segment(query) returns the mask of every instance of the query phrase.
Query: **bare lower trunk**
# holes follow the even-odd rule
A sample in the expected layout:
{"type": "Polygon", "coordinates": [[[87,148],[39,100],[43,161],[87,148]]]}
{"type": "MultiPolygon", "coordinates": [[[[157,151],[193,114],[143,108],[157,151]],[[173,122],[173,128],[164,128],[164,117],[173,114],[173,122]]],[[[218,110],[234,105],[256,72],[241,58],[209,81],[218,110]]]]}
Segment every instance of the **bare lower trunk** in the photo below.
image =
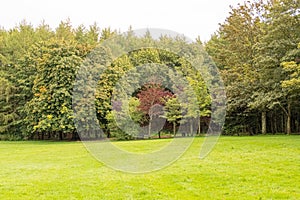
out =
{"type": "Polygon", "coordinates": [[[152,123],[150,118],[148,129],[148,138],[150,138],[151,132],[151,127],[152,123]]]}
{"type": "Polygon", "coordinates": [[[266,132],[266,124],[267,118],[266,120],[267,114],[264,110],[264,112],[262,112],[262,134],[266,134],[267,130],[266,132]]]}
{"type": "Polygon", "coordinates": [[[191,120],[190,123],[190,135],[193,136],[193,120],[191,120]]]}
{"type": "Polygon", "coordinates": [[[197,132],[200,136],[201,130],[201,121],[199,116],[198,124],[198,128],[197,132]]]}
{"type": "Polygon", "coordinates": [[[287,122],[286,127],[286,131],[288,135],[291,134],[291,107],[290,103],[288,103],[287,114],[288,112],[287,117],[287,121],[286,124],[287,122]]]}
{"type": "Polygon", "coordinates": [[[173,122],[173,134],[175,138],[176,132],[176,122],[173,122]]]}
{"type": "Polygon", "coordinates": [[[59,140],[63,140],[63,133],[61,132],[59,132],[59,140]]]}

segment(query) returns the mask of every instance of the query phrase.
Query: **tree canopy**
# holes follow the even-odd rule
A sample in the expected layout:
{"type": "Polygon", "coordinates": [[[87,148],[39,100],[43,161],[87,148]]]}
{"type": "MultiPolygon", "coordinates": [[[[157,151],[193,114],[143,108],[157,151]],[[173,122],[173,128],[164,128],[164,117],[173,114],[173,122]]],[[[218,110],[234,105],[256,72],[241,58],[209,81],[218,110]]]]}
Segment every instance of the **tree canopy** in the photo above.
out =
{"type": "MultiPolygon", "coordinates": [[[[148,32],[143,36],[136,36],[130,28],[126,34],[107,28],[100,29],[97,24],[86,27],[82,25],[74,27],[69,19],[60,23],[56,29],[52,29],[43,21],[37,28],[25,21],[10,30],[0,29],[0,139],[73,139],[79,138],[73,120],[94,122],[95,120],[84,115],[84,109],[77,112],[81,114],[82,119],[75,119],[72,100],[75,81],[79,68],[86,65],[85,76],[90,77],[92,73],[101,70],[101,75],[92,78],[97,87],[85,89],[93,96],[97,122],[104,132],[105,136],[126,139],[138,137],[141,133],[135,133],[135,126],[148,126],[148,137],[157,130],[152,123],[154,118],[166,121],[162,131],[170,132],[175,136],[177,125],[189,124],[188,133],[191,135],[207,131],[212,111],[211,105],[213,95],[207,84],[216,85],[217,80],[208,80],[188,62],[187,58],[192,57],[194,49],[201,49],[202,64],[207,66],[206,70],[211,70],[206,51],[218,68],[225,85],[227,100],[227,112],[224,133],[230,135],[236,134],[295,133],[300,132],[300,106],[299,102],[300,76],[300,3],[294,0],[260,0],[258,1],[248,1],[231,7],[231,11],[225,21],[219,25],[219,29],[212,35],[210,40],[204,43],[198,38],[193,42],[189,42],[179,36],[175,38],[165,35],[155,39],[148,32]],[[118,51],[125,51],[121,47],[128,44],[134,44],[141,47],[117,58],[112,57],[118,51]],[[116,36],[120,43],[111,49],[97,47],[116,36]],[[186,102],[168,86],[169,82],[176,83],[177,89],[185,92],[186,102]],[[141,48],[146,45],[166,47],[171,44],[178,54],[159,48],[141,48]],[[115,99],[122,89],[127,89],[134,92],[123,99],[115,99]],[[116,87],[127,73],[132,73],[129,81],[119,88],[116,87]],[[129,135],[121,127],[133,131],[129,135]],[[184,78],[185,83],[181,82],[180,76],[184,78]],[[148,80],[141,85],[141,80],[148,80]],[[183,85],[188,82],[189,88],[183,85]],[[151,79],[152,74],[158,75],[151,79]]],[[[96,130],[87,123],[88,136],[94,138],[103,137],[92,131],[96,130]]],[[[92,105],[82,101],[83,108],[87,109],[92,105]]],[[[82,79],[79,84],[83,84],[88,80],[82,79]]]]}

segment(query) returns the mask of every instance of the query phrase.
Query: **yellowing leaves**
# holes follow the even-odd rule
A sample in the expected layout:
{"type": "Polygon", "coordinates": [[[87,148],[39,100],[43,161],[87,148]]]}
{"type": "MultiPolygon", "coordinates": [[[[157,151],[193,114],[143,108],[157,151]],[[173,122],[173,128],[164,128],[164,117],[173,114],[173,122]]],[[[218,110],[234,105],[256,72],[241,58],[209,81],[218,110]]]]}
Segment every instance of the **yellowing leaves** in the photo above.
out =
{"type": "Polygon", "coordinates": [[[68,112],[68,108],[64,105],[66,104],[64,104],[61,109],[60,112],[63,114],[68,112]]]}
{"type": "Polygon", "coordinates": [[[40,93],[45,93],[47,90],[45,86],[41,86],[39,89],[40,93]]]}

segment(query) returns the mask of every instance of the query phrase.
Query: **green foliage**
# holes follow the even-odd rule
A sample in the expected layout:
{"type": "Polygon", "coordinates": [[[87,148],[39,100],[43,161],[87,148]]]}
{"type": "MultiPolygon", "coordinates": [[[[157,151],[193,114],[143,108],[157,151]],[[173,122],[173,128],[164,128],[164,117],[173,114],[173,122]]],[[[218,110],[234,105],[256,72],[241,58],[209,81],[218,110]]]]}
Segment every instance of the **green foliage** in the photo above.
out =
{"type": "Polygon", "coordinates": [[[14,85],[9,80],[5,78],[8,75],[5,75],[3,71],[0,77],[0,108],[1,106],[0,115],[0,134],[3,133],[7,133],[15,120],[19,117],[15,109],[12,104],[13,102],[13,96],[15,92],[16,89],[14,85]]]}
{"type": "Polygon", "coordinates": [[[33,88],[32,88],[34,96],[26,105],[26,111],[28,118],[29,128],[32,128],[31,132],[73,133],[74,132],[72,102],[72,95],[73,83],[75,79],[77,70],[78,70],[82,62],[81,56],[75,45],[71,43],[57,41],[53,41],[50,43],[43,44],[38,48],[44,50],[37,62],[37,74],[35,78],[33,88]]]}
{"type": "MultiPolygon", "coordinates": [[[[125,36],[109,28],[100,29],[97,25],[73,27],[69,19],[61,22],[54,31],[44,21],[36,28],[24,21],[10,30],[0,29],[0,135],[4,134],[11,138],[37,138],[46,135],[50,138],[65,137],[69,134],[75,136],[76,132],[73,121],[84,124],[82,128],[95,138],[99,138],[95,126],[99,124],[107,136],[123,137],[124,134],[113,120],[117,116],[126,116],[124,111],[116,112],[112,107],[113,101],[121,99],[113,99],[114,95],[126,89],[133,92],[127,99],[136,103],[135,98],[144,90],[140,80],[145,80],[153,84],[161,84],[163,88],[177,90],[176,98],[165,100],[166,108],[165,119],[176,128],[179,122],[191,124],[189,133],[193,134],[197,122],[197,131],[201,133],[201,124],[208,123],[211,114],[212,104],[222,104],[216,100],[212,102],[215,91],[208,91],[219,86],[220,80],[208,74],[218,74],[211,67],[213,63],[201,47],[202,43],[198,36],[195,42],[189,43],[182,37],[172,38],[163,34],[159,39],[152,38],[150,32],[141,37],[135,36],[131,28],[125,36]],[[81,64],[83,64],[81,79],[75,86],[79,91],[78,98],[83,100],[74,103],[81,106],[76,119],[71,106],[75,76],[81,64]],[[97,48],[98,44],[115,37],[119,42],[114,46],[97,48]],[[121,88],[115,88],[129,72],[133,75],[121,88]],[[128,54],[113,58],[116,54],[128,50],[128,54]],[[92,107],[96,110],[97,118],[91,116],[95,113],[89,113],[92,107]],[[178,92],[178,86],[182,86],[185,94],[178,92]],[[84,100],[80,89],[88,94],[84,100]],[[131,44],[140,48],[134,50],[130,49],[131,44]],[[150,45],[163,48],[144,48],[150,45]],[[201,66],[201,74],[194,64],[201,66]],[[193,58],[193,63],[189,63],[187,58],[193,58]],[[168,51],[169,47],[178,53],[168,51]],[[179,113],[179,105],[183,115],[179,113]],[[194,58],[196,52],[200,55],[194,58]],[[115,131],[121,132],[116,136],[115,131]]],[[[205,49],[219,68],[226,87],[227,104],[226,133],[242,132],[256,135],[264,130],[270,132],[300,132],[299,87],[299,62],[300,52],[297,47],[300,43],[299,2],[292,0],[278,0],[274,1],[249,1],[231,8],[231,12],[219,29],[205,45],[205,49]]],[[[149,108],[142,109],[146,99],[151,100],[150,93],[145,99],[139,98],[138,110],[130,114],[138,118],[131,121],[143,125],[149,121],[149,108]]],[[[137,107],[131,104],[126,110],[137,107]]],[[[126,117],[120,123],[125,126],[126,117]]],[[[220,110],[216,115],[225,113],[220,110]]]]}
{"type": "MultiPolygon", "coordinates": [[[[220,25],[219,32],[213,36],[206,46],[207,50],[222,71],[223,78],[225,82],[228,101],[227,112],[227,119],[228,127],[234,126],[235,122],[234,117],[239,118],[238,121],[245,122],[245,124],[236,124],[250,133],[259,133],[261,128],[264,129],[267,127],[261,127],[259,120],[254,124],[255,130],[253,131],[252,116],[257,116],[257,113],[269,112],[272,117],[268,122],[268,130],[272,132],[279,129],[282,131],[291,132],[288,130],[283,130],[278,124],[278,116],[272,115],[279,112],[286,116],[282,119],[286,127],[290,126],[292,115],[291,106],[297,107],[297,103],[294,98],[296,93],[292,94],[287,88],[283,88],[288,82],[287,78],[288,72],[281,67],[281,63],[292,61],[297,57],[296,47],[300,40],[299,2],[292,0],[277,0],[275,1],[267,1],[247,2],[232,9],[229,16],[224,23],[220,25]]],[[[294,120],[298,120],[297,114],[294,120]]],[[[299,129],[294,127],[295,132],[299,129]]],[[[283,63],[282,65],[288,65],[287,63],[283,63]]]]}
{"type": "Polygon", "coordinates": [[[180,119],[182,118],[181,106],[176,97],[172,98],[169,98],[166,102],[166,106],[164,107],[165,113],[164,117],[170,122],[176,122],[180,119]]]}
{"type": "Polygon", "coordinates": [[[106,69],[101,74],[97,84],[95,98],[96,98],[96,102],[95,103],[99,121],[102,128],[109,134],[107,127],[107,117],[108,113],[111,111],[111,100],[113,92],[113,90],[116,84],[119,80],[125,73],[127,71],[133,67],[127,55],[125,55],[117,59],[110,65],[106,66],[106,69]]]}
{"type": "Polygon", "coordinates": [[[282,81],[282,87],[288,90],[290,91],[288,92],[299,91],[300,87],[300,65],[293,61],[294,62],[283,62],[282,65],[285,71],[290,73],[289,78],[289,80],[286,80],[282,81]]]}
{"type": "Polygon", "coordinates": [[[116,103],[120,103],[120,108],[117,108],[109,112],[107,116],[108,123],[108,127],[110,131],[111,136],[117,138],[121,140],[127,140],[137,138],[140,133],[139,132],[140,128],[140,124],[143,118],[143,114],[139,109],[140,103],[139,99],[135,97],[132,97],[128,100],[124,100],[120,102],[115,101],[115,105],[116,103]]]}
{"type": "Polygon", "coordinates": [[[286,61],[281,63],[281,65],[286,73],[287,75],[286,79],[281,82],[281,85],[284,90],[287,90],[287,93],[294,96],[296,95],[297,96],[299,92],[300,86],[300,42],[298,45],[298,48],[294,50],[291,50],[286,59],[295,60],[293,61],[286,61]]]}
{"type": "Polygon", "coordinates": [[[173,135],[177,134],[176,133],[176,124],[183,116],[182,117],[181,105],[176,97],[172,97],[174,98],[169,98],[166,102],[164,109],[164,115],[162,117],[166,118],[167,120],[173,124],[173,135]]]}

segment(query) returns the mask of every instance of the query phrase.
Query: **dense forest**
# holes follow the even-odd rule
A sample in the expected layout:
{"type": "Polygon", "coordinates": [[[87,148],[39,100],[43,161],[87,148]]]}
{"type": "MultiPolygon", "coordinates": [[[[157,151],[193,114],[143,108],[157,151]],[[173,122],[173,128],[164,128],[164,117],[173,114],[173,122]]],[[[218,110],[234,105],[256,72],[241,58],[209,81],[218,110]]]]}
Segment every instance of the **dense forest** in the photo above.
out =
{"type": "MultiPolygon", "coordinates": [[[[90,53],[97,52],[97,62],[104,66],[110,54],[108,49],[96,48],[110,38],[119,37],[124,43],[168,45],[172,43],[179,49],[194,49],[200,47],[205,50],[218,68],[225,85],[227,100],[226,120],[223,129],[223,135],[251,135],[271,133],[280,133],[291,134],[300,132],[300,30],[300,3],[296,0],[279,0],[263,1],[249,1],[231,8],[229,15],[209,41],[202,43],[199,37],[191,44],[182,37],[172,38],[164,34],[157,40],[146,34],[142,37],[135,36],[130,28],[125,35],[109,28],[99,28],[97,24],[87,27],[83,26],[73,27],[70,20],[62,21],[54,31],[44,21],[37,28],[24,21],[11,30],[0,28],[0,139],[16,140],[25,139],[79,139],[74,123],[75,118],[72,106],[72,99],[76,75],[81,65],[86,62],[92,62],[90,53]]],[[[133,122],[142,126],[148,124],[148,136],[155,131],[155,124],[151,125],[153,118],[163,118],[167,121],[162,132],[158,131],[158,138],[163,134],[175,135],[179,124],[188,121],[193,121],[186,135],[206,133],[211,115],[211,94],[201,74],[195,71],[187,60],[168,51],[152,48],[142,48],[112,60],[100,76],[96,78],[95,105],[97,116],[97,122],[104,132],[100,137],[110,137],[122,139],[133,139],[138,133],[134,133],[134,125],[122,119],[128,110],[133,122]],[[186,78],[190,86],[184,89],[186,94],[194,93],[193,104],[181,104],[177,96],[165,87],[163,82],[153,76],[151,81],[134,91],[127,104],[115,98],[114,89],[125,74],[139,66],[153,63],[165,65],[173,69],[186,78]],[[153,109],[153,105],[161,105],[164,109],[153,109]],[[115,118],[119,118],[120,124],[116,124],[115,118]]],[[[92,132],[93,127],[85,127],[89,134],[99,136],[92,132]]],[[[170,75],[169,79],[177,80],[176,76],[170,75]]],[[[82,115],[83,120],[94,120],[82,115]]],[[[152,74],[157,70],[153,64],[152,74]]],[[[150,74],[145,68],[144,74],[150,74]]]]}

